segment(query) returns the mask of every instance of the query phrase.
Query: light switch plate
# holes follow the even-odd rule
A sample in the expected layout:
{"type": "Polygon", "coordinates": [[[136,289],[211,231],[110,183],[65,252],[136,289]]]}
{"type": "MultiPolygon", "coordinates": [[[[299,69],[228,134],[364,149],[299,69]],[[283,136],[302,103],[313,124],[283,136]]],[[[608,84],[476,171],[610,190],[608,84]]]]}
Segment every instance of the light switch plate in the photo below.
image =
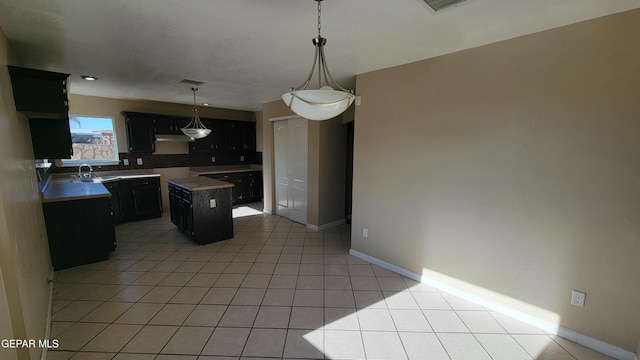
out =
{"type": "Polygon", "coordinates": [[[141,158],[137,158],[137,165],[143,165],[143,159],[141,158]]]}
{"type": "Polygon", "coordinates": [[[244,161],[244,156],[241,155],[240,157],[240,161],[244,161]]]}
{"type": "Polygon", "coordinates": [[[129,159],[123,159],[123,165],[125,166],[129,166],[129,159]]]}
{"type": "Polygon", "coordinates": [[[214,155],[212,158],[211,156],[211,162],[214,163],[216,162],[216,159],[214,155]]]}
{"type": "Polygon", "coordinates": [[[210,199],[210,208],[215,208],[216,206],[216,199],[210,199]]]}

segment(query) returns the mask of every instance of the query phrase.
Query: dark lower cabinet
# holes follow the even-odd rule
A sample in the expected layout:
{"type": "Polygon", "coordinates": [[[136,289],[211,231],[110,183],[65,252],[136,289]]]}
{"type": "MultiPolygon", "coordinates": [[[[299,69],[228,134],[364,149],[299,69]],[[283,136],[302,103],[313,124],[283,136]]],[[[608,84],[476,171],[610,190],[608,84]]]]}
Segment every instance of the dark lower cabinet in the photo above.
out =
{"type": "Polygon", "coordinates": [[[175,225],[199,244],[206,244],[232,238],[233,236],[233,223],[231,207],[231,187],[226,188],[199,190],[189,191],[191,190],[172,184],[168,184],[169,194],[171,220],[175,225]]]}
{"type": "Polygon", "coordinates": [[[142,179],[126,180],[130,183],[134,209],[134,219],[143,219],[157,217],[161,216],[162,210],[160,187],[160,180],[157,178],[146,178],[142,179]]]}
{"type": "Polygon", "coordinates": [[[116,239],[110,197],[43,203],[43,208],[52,264],[55,271],[108,259],[109,252],[114,251],[116,246],[116,239]]]}
{"type": "Polygon", "coordinates": [[[112,181],[114,182],[103,183],[103,184],[111,194],[111,204],[113,215],[113,219],[114,225],[116,225],[124,222],[124,217],[122,208],[121,183],[120,181],[112,181]]]}
{"type": "Polygon", "coordinates": [[[240,172],[203,175],[210,178],[227,182],[234,184],[232,192],[232,199],[233,205],[255,202],[261,200],[263,195],[262,172],[258,171],[253,171],[249,172],[240,172]]]}
{"type": "Polygon", "coordinates": [[[125,179],[102,183],[112,195],[112,206],[114,214],[114,223],[118,224],[131,221],[147,219],[161,216],[162,212],[162,203],[160,189],[160,181],[158,177],[153,178],[125,179]]]}

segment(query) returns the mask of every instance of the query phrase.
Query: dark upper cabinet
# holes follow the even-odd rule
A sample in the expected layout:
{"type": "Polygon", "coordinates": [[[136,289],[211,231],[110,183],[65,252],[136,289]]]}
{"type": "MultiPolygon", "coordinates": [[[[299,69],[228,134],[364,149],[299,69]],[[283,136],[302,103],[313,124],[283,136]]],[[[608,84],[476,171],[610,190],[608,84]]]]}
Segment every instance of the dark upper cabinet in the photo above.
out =
{"type": "Polygon", "coordinates": [[[256,124],[252,122],[246,122],[234,121],[229,124],[229,134],[230,150],[237,151],[256,151],[256,124]]]}
{"type": "Polygon", "coordinates": [[[210,135],[201,139],[196,139],[192,146],[192,150],[197,151],[226,151],[230,150],[229,143],[229,121],[207,119],[203,119],[202,122],[207,128],[212,130],[210,135]]]}
{"type": "Polygon", "coordinates": [[[149,114],[126,112],[122,112],[126,119],[127,129],[127,133],[129,144],[129,151],[138,152],[151,152],[155,151],[154,117],[149,114]]]}
{"type": "Polygon", "coordinates": [[[189,124],[190,120],[189,118],[167,117],[161,117],[159,116],[154,118],[154,130],[155,134],[183,135],[181,128],[185,127],[189,124]]]}
{"type": "Polygon", "coordinates": [[[68,120],[66,117],[62,119],[36,118],[29,118],[29,124],[32,141],[32,145],[35,159],[70,159],[73,154],[72,141],[68,120]]]}
{"type": "Polygon", "coordinates": [[[69,105],[67,91],[68,74],[49,72],[12,66],[8,66],[16,110],[29,118],[29,123],[35,159],[70,159],[73,153],[71,135],[68,120],[68,111],[69,105]]]}
{"type": "Polygon", "coordinates": [[[69,107],[67,88],[69,74],[59,73],[11,66],[7,66],[10,74],[16,110],[28,117],[63,119],[67,119],[69,107]]]}

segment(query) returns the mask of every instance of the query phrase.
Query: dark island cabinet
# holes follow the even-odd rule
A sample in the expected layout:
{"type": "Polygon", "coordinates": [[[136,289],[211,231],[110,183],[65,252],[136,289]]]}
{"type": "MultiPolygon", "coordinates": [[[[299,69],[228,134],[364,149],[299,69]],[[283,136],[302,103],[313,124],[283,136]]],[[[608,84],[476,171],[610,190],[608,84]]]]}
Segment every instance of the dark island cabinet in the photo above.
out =
{"type": "Polygon", "coordinates": [[[140,113],[126,112],[122,112],[126,119],[127,131],[127,136],[129,144],[129,151],[136,152],[155,152],[155,142],[154,119],[153,115],[140,113]]]}
{"type": "Polygon", "coordinates": [[[108,259],[109,252],[114,251],[116,246],[116,239],[111,206],[111,199],[106,197],[43,203],[43,209],[52,263],[55,271],[108,259]]]}
{"type": "Polygon", "coordinates": [[[193,190],[176,184],[168,180],[171,221],[182,231],[199,244],[206,244],[232,238],[233,234],[233,226],[231,196],[231,187],[211,188],[193,190]]]}

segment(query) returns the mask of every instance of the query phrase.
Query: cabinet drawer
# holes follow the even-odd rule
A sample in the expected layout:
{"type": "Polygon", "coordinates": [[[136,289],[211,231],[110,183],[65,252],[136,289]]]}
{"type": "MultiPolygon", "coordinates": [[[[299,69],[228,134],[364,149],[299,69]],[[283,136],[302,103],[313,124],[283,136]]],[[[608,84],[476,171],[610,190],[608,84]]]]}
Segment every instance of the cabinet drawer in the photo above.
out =
{"type": "Polygon", "coordinates": [[[137,179],[130,179],[129,181],[132,187],[153,186],[159,186],[159,180],[156,178],[141,178],[137,179]]]}

